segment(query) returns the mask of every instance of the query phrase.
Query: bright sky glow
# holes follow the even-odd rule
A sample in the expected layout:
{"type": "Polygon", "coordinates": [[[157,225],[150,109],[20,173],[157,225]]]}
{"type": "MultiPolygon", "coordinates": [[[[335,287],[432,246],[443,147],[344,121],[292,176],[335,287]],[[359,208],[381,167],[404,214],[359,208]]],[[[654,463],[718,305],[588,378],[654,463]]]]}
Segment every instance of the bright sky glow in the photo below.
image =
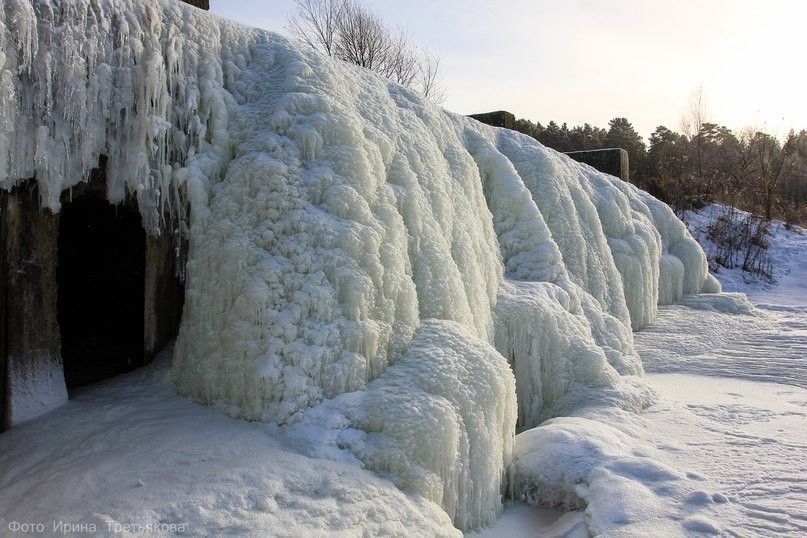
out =
{"type": "MultiPolygon", "coordinates": [[[[446,108],[463,114],[500,109],[546,124],[550,120],[572,124],[587,122],[606,128],[609,118],[627,116],[645,138],[659,123],[678,130],[680,117],[694,88],[702,84],[712,120],[736,129],[752,125],[780,135],[790,128],[807,128],[807,0],[734,1],[578,0],[423,0],[391,1],[364,1],[391,26],[403,26],[414,42],[440,55],[446,108]]],[[[285,33],[287,15],[293,11],[293,0],[211,0],[212,12],[255,26],[285,33]]]]}

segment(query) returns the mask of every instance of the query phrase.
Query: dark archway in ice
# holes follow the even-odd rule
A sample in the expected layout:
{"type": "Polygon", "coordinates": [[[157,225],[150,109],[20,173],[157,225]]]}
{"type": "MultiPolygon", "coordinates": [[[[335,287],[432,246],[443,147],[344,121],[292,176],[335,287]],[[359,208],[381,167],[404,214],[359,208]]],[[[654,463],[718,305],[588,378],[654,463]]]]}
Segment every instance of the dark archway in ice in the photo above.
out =
{"type": "Polygon", "coordinates": [[[146,237],[138,210],[128,205],[111,205],[101,196],[86,194],[65,205],[60,213],[57,278],[58,282],[58,314],[65,379],[68,389],[95,382],[126,372],[142,365],[144,360],[144,283],[146,248],[146,237]]]}

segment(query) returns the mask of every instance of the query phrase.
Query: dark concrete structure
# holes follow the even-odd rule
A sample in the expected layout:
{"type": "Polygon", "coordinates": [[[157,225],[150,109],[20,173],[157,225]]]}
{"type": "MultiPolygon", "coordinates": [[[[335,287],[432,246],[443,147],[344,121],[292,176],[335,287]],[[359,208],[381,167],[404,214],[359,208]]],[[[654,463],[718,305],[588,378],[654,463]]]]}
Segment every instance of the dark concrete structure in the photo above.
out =
{"type": "Polygon", "coordinates": [[[40,208],[39,194],[33,181],[16,188],[11,194],[0,190],[0,278],[0,365],[2,369],[2,395],[0,429],[7,425],[11,418],[10,399],[14,388],[11,384],[10,375],[22,383],[44,372],[61,369],[60,344],[57,315],[56,257],[58,226],[58,216],[40,208]]]}
{"type": "Polygon", "coordinates": [[[180,0],[186,3],[205,10],[209,10],[209,0],[180,0]]]}
{"type": "Polygon", "coordinates": [[[515,117],[512,113],[505,111],[496,111],[485,113],[473,114],[469,116],[483,123],[497,127],[503,127],[509,129],[514,129],[515,125],[515,117]]]}
{"type": "Polygon", "coordinates": [[[626,150],[619,148],[608,148],[604,149],[588,150],[566,152],[565,154],[577,161],[587,164],[600,171],[620,178],[625,181],[630,181],[629,160],[629,156],[626,150]]]}
{"type": "MultiPolygon", "coordinates": [[[[179,277],[182,273],[182,246],[169,225],[156,237],[148,235],[143,229],[136,201],[132,198],[117,206],[106,202],[106,162],[103,158],[88,180],[63,193],[59,215],[42,208],[36,182],[28,179],[9,191],[0,190],[0,431],[18,419],[20,402],[48,405],[49,400],[64,398],[65,390],[116,375],[148,363],[178,332],[184,300],[184,286],[179,277]],[[40,394],[47,389],[54,394],[40,394]]],[[[180,0],[202,9],[209,10],[209,0],[180,0]]]]}
{"type": "Polygon", "coordinates": [[[88,182],[81,183],[62,195],[62,210],[57,215],[41,207],[36,183],[29,179],[8,192],[0,191],[0,366],[0,426],[7,427],[19,420],[20,410],[15,408],[22,393],[28,400],[38,390],[49,388],[56,394],[128,371],[148,363],[178,332],[184,300],[184,287],[178,276],[181,272],[178,240],[169,227],[156,237],[148,235],[143,228],[135,200],[131,198],[118,206],[106,202],[105,163],[103,159],[88,182]]]}

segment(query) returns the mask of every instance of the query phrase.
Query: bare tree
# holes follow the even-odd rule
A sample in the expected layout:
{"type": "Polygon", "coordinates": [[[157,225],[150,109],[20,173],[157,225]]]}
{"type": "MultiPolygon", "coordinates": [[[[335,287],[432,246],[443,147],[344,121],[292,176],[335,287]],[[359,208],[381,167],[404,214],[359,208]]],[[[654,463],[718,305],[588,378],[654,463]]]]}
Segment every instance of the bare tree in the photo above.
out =
{"type": "Polygon", "coordinates": [[[446,99],[440,83],[439,75],[440,61],[439,57],[428,52],[423,52],[421,61],[418,66],[420,74],[421,92],[424,96],[437,103],[441,103],[446,99]]]}
{"type": "Polygon", "coordinates": [[[383,76],[400,84],[410,87],[415,87],[420,72],[419,57],[412,50],[408,43],[408,39],[404,30],[399,30],[397,36],[391,39],[389,48],[384,62],[379,71],[383,76]]]}
{"type": "MultiPolygon", "coordinates": [[[[699,182],[704,182],[703,157],[703,142],[701,134],[702,129],[705,123],[709,122],[709,115],[708,106],[705,98],[702,83],[691,92],[687,107],[681,118],[681,129],[683,133],[688,136],[693,143],[695,155],[697,178],[699,182]]],[[[708,185],[706,191],[711,191],[711,185],[708,185]]]]}
{"type": "Polygon", "coordinates": [[[439,102],[443,99],[439,88],[439,61],[436,56],[414,50],[404,30],[392,32],[377,15],[354,0],[295,0],[296,13],[289,18],[288,27],[290,33],[310,46],[339,59],[374,71],[395,82],[421,91],[425,96],[439,102]]]}
{"type": "Polygon", "coordinates": [[[348,8],[348,0],[296,0],[297,12],[295,16],[288,18],[288,28],[291,34],[300,39],[310,46],[324,51],[329,55],[333,55],[338,32],[338,26],[348,8]]]}
{"type": "Polygon", "coordinates": [[[335,56],[345,61],[373,70],[383,72],[393,45],[389,32],[379,17],[354,2],[346,2],[347,7],[338,23],[335,56]]]}

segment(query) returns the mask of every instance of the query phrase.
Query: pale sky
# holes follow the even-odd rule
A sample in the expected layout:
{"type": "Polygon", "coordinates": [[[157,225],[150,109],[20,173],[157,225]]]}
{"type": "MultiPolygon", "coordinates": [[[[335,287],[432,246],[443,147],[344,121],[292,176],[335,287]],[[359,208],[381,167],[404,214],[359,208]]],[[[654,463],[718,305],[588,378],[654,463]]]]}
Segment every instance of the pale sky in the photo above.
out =
{"type": "MultiPolygon", "coordinates": [[[[543,124],[553,120],[571,125],[587,122],[606,128],[610,118],[625,115],[645,139],[659,123],[678,131],[681,115],[693,90],[702,84],[712,121],[737,129],[751,125],[779,135],[791,128],[807,128],[807,0],[670,0],[666,1],[644,0],[367,0],[363,3],[375,10],[390,27],[403,26],[414,43],[440,55],[446,109],[465,114],[502,109],[543,124]]],[[[211,0],[212,12],[254,26],[284,33],[288,15],[293,11],[293,0],[211,0]]]]}

